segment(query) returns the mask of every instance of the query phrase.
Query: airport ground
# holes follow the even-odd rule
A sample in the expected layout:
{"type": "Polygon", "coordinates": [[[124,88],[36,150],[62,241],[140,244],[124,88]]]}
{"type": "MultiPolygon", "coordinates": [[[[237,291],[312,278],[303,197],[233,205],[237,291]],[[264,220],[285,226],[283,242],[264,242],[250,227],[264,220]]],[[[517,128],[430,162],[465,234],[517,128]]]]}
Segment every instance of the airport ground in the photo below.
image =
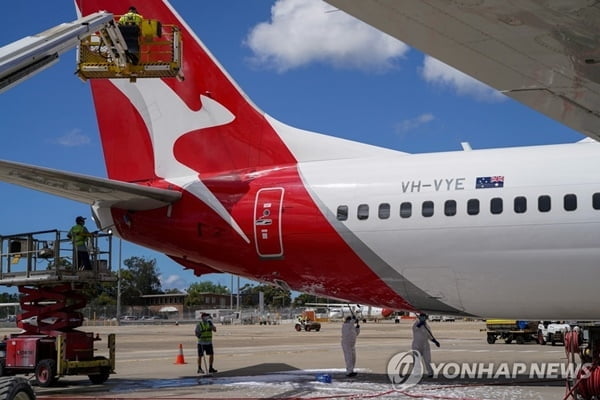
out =
{"type": "MultiPolygon", "coordinates": [[[[357,346],[357,378],[345,378],[343,355],[340,346],[340,323],[324,323],[320,332],[296,332],[291,322],[278,325],[217,325],[218,330],[214,337],[216,375],[199,379],[196,370],[196,348],[193,324],[108,326],[86,327],[86,331],[97,332],[105,340],[98,342],[98,354],[104,354],[107,333],[117,333],[117,352],[116,373],[103,385],[93,385],[86,376],[63,376],[53,388],[35,388],[39,399],[111,399],[140,398],[153,399],[238,398],[346,398],[371,396],[377,398],[512,399],[562,399],[565,394],[565,382],[561,379],[530,379],[526,374],[512,378],[501,376],[497,378],[425,378],[417,385],[403,392],[395,391],[387,375],[387,363],[393,355],[410,349],[412,320],[399,323],[386,322],[362,324],[357,346]],[[318,382],[317,375],[331,375],[331,383],[318,382]],[[177,364],[180,343],[185,364],[177,364]]],[[[442,347],[432,349],[433,363],[493,363],[496,367],[502,363],[558,363],[566,361],[562,346],[542,346],[535,343],[522,344],[486,343],[484,322],[431,322],[432,329],[442,347]]],[[[9,333],[10,329],[2,328],[0,334],[9,333]]]]}

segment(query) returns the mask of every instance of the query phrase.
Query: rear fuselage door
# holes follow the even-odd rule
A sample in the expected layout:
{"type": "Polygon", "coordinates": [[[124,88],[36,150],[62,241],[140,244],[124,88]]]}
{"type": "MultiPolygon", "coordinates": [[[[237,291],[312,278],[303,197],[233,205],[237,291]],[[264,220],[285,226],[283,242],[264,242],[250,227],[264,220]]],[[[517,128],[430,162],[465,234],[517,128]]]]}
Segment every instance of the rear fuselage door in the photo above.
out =
{"type": "Polygon", "coordinates": [[[260,257],[271,258],[283,256],[283,250],[281,225],[282,202],[285,188],[277,187],[275,188],[265,188],[261,189],[257,192],[254,210],[254,234],[257,253],[260,257]]]}

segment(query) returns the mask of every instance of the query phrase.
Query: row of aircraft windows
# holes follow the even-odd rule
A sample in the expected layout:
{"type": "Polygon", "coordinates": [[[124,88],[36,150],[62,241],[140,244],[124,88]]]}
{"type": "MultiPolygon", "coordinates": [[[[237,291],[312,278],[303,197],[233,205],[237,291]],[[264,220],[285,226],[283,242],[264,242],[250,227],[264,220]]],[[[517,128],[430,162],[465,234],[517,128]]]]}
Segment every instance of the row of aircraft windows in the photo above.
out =
{"type": "MultiPolygon", "coordinates": [[[[563,207],[565,211],[575,211],[577,208],[577,196],[574,194],[565,194],[563,197],[563,207]]],[[[520,214],[527,212],[527,198],[523,196],[516,196],[513,201],[513,209],[515,213],[520,214]]],[[[540,212],[549,212],[551,209],[551,197],[548,195],[540,195],[537,199],[537,210],[540,212]]],[[[489,205],[491,214],[501,214],[504,210],[504,199],[497,197],[490,199],[489,205]]],[[[479,215],[481,207],[479,199],[469,199],[466,204],[466,211],[468,215],[479,215]]],[[[413,214],[413,203],[409,202],[403,202],[400,204],[399,215],[403,218],[410,218],[413,214]]],[[[434,215],[434,201],[423,201],[421,204],[421,215],[424,217],[430,217],[434,215]]],[[[454,216],[457,212],[457,202],[454,200],[446,200],[443,207],[444,215],[449,216],[454,216]]],[[[381,203],[378,207],[378,215],[379,219],[388,219],[391,214],[391,205],[388,203],[381,203]]],[[[360,204],[357,208],[357,218],[360,220],[365,220],[369,218],[369,204],[360,204]]],[[[347,205],[340,205],[337,209],[337,219],[341,221],[347,220],[349,215],[349,209],[347,205]]],[[[592,207],[596,210],[600,210],[600,193],[594,193],[592,196],[592,207]]]]}

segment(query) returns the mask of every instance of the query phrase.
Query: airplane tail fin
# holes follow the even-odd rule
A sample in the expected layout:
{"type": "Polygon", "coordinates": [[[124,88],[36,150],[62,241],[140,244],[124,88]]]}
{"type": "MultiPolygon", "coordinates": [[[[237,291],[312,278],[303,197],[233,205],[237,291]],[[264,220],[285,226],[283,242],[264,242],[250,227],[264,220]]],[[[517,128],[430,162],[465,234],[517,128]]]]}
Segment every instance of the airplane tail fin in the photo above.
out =
{"type": "MultiPolygon", "coordinates": [[[[200,175],[204,177],[233,171],[294,163],[295,158],[266,116],[251,102],[166,0],[145,0],[138,5],[138,11],[144,18],[178,26],[181,30],[183,45],[183,82],[173,78],[139,79],[134,83],[126,79],[101,79],[90,81],[109,178],[130,182],[138,182],[161,178],[200,175]]],[[[75,0],[81,14],[86,15],[102,9],[117,15],[125,14],[129,5],[121,0],[75,0]]]]}

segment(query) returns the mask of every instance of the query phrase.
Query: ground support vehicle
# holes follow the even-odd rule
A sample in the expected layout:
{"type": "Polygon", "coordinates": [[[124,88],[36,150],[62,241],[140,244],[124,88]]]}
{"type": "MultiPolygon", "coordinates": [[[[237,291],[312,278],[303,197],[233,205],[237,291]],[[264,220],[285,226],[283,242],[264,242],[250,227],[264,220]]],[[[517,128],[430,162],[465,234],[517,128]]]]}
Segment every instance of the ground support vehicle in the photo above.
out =
{"type": "Polygon", "coordinates": [[[24,332],[7,336],[0,344],[0,375],[12,375],[22,373],[33,373],[39,386],[50,386],[63,375],[87,375],[94,384],[104,383],[114,371],[115,361],[115,338],[112,334],[107,337],[108,356],[95,355],[95,343],[102,339],[97,335],[77,330],[83,323],[83,315],[79,310],[87,305],[86,291],[102,282],[114,282],[117,278],[111,271],[112,235],[93,233],[89,239],[89,253],[92,269],[80,271],[76,267],[76,252],[71,239],[62,239],[63,232],[53,230],[0,236],[0,285],[16,286],[21,294],[19,302],[22,312],[16,316],[17,326],[24,332]]]}
{"type": "Polygon", "coordinates": [[[489,344],[493,344],[499,339],[504,340],[506,344],[510,344],[514,340],[517,344],[521,344],[532,341],[537,341],[537,328],[538,322],[510,320],[486,320],[487,336],[487,341],[489,344]]]}
{"type": "Polygon", "coordinates": [[[307,320],[299,320],[295,325],[295,330],[299,332],[300,331],[304,330],[308,332],[309,331],[320,331],[321,327],[321,323],[315,321],[307,320]]]}
{"type": "Polygon", "coordinates": [[[316,331],[318,332],[321,328],[321,323],[317,321],[317,315],[314,309],[310,308],[312,309],[307,309],[302,312],[302,314],[297,317],[297,321],[295,325],[295,330],[300,331],[304,330],[308,332],[309,331],[316,331]]]}
{"type": "Polygon", "coordinates": [[[569,324],[549,321],[541,321],[538,326],[538,343],[542,345],[549,343],[553,346],[557,343],[564,344],[565,333],[571,329],[569,324]]]}

